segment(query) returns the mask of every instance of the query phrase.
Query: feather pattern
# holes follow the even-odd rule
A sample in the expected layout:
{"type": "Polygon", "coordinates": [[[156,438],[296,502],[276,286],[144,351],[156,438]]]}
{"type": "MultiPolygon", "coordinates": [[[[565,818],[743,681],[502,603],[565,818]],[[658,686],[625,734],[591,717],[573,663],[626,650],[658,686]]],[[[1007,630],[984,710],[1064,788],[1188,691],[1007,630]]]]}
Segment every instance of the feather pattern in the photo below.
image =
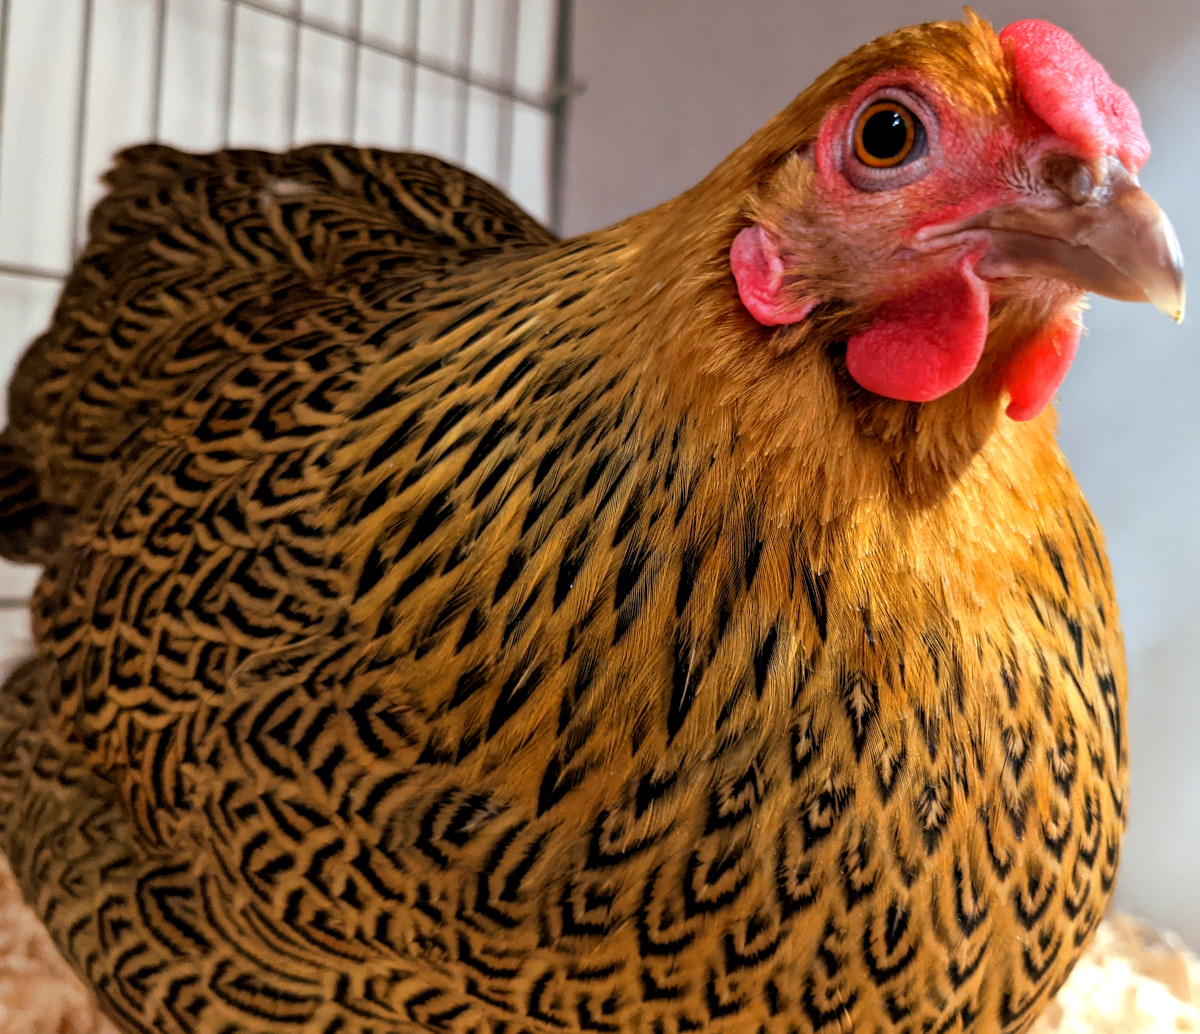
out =
{"type": "MultiPolygon", "coordinates": [[[[46,563],[33,606],[37,652],[0,691],[0,847],[63,950],[125,1031],[547,1031],[1024,1030],[1064,978],[1099,920],[1113,883],[1125,810],[1124,671],[1116,608],[1099,532],[1054,442],[1051,416],[1015,425],[977,381],[924,405],[871,397],[844,375],[844,339],[855,315],[828,310],[765,341],[738,303],[726,259],[756,183],[866,65],[900,55],[1004,79],[995,39],[978,23],[914,31],[849,59],[691,193],[606,231],[559,242],[484,183],[432,159],[337,147],[195,156],[150,146],[121,155],[50,330],[32,346],[13,380],[11,425],[0,440],[0,536],[6,551],[46,563]]],[[[1033,319],[995,314],[990,349],[1033,319]]]]}

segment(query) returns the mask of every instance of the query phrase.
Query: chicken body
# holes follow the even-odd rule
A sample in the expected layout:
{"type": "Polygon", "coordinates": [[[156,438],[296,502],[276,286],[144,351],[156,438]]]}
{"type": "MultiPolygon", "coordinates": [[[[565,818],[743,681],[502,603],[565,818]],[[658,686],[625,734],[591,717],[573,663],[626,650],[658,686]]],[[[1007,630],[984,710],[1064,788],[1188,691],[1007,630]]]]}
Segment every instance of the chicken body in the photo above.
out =
{"type": "MultiPolygon", "coordinates": [[[[483,183],[430,159],[332,147],[195,156],[149,147],[122,156],[51,327],[18,368],[0,475],[6,550],[46,563],[33,606],[37,651],[0,692],[0,841],[28,897],[116,1021],[129,1031],[1021,1031],[1061,983],[1101,915],[1114,879],[1125,807],[1124,664],[1110,577],[1095,523],[1054,443],[1052,417],[1011,422],[985,375],[930,403],[877,398],[847,378],[842,345],[857,316],[829,311],[810,330],[763,332],[739,304],[728,251],[776,151],[741,150],[691,193],[603,232],[559,243],[483,183]]],[[[987,365],[1045,306],[993,311],[987,365]]],[[[938,30],[971,42],[989,30],[975,23],[938,30]]]]}

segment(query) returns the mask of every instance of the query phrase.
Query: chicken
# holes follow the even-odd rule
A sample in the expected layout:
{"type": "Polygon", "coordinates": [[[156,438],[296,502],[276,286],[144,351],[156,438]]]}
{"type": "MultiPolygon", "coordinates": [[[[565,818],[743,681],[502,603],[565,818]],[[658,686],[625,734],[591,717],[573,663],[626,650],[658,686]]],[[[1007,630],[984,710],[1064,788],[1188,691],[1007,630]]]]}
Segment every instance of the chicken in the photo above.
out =
{"type": "Polygon", "coordinates": [[[150,145],[120,155],[50,329],[30,347],[11,383],[11,422],[0,441],[0,541],[7,553],[46,565],[32,607],[37,650],[0,692],[0,842],[29,900],[122,1029],[142,1032],[979,1031],[1024,1031],[1064,979],[1102,914],[1114,880],[1126,805],[1125,672],[1115,600],[1098,529],[1059,451],[1048,404],[1077,347],[1083,292],[1093,290],[1183,314],[1182,268],[1170,224],[1135,181],[1148,149],[1134,105],[1067,33],[1038,21],[994,31],[970,14],[885,35],[839,62],[691,191],[606,230],[559,242],[480,180],[432,159],[335,146],[194,156],[150,145]]]}

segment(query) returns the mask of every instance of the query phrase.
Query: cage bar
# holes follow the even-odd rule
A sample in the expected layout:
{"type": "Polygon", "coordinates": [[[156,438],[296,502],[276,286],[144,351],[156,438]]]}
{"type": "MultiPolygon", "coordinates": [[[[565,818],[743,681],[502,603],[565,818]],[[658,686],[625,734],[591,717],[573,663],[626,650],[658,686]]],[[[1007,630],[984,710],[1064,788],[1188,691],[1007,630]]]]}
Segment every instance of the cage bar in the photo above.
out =
{"type": "Polygon", "coordinates": [[[407,0],[408,5],[405,38],[412,42],[407,56],[398,52],[390,55],[402,61],[405,74],[403,80],[403,104],[401,110],[401,125],[400,138],[405,146],[412,147],[415,137],[417,77],[417,64],[415,60],[416,47],[420,28],[421,0],[407,0]]]}
{"type": "Polygon", "coordinates": [[[343,135],[348,139],[352,139],[356,134],[362,47],[362,34],[361,29],[363,10],[363,0],[351,0],[348,39],[351,44],[347,61],[347,79],[345,87],[345,109],[343,135]]]}
{"type": "Polygon", "coordinates": [[[300,58],[301,26],[301,0],[292,0],[288,49],[287,77],[285,89],[285,137],[288,147],[294,146],[297,136],[298,110],[298,91],[300,58]]]}
{"type": "Polygon", "coordinates": [[[220,134],[223,145],[227,145],[230,138],[232,119],[234,76],[234,65],[236,54],[237,18],[239,5],[237,0],[226,0],[226,9],[222,32],[222,74],[219,106],[221,111],[220,134]]]}
{"type": "Polygon", "coordinates": [[[78,253],[80,245],[80,233],[83,214],[84,154],[87,126],[89,92],[88,87],[90,67],[93,17],[95,0],[84,0],[82,19],[82,39],[79,59],[77,105],[74,144],[74,164],[72,180],[70,209],[71,215],[71,256],[78,253]]]}
{"type": "Polygon", "coordinates": [[[0,152],[3,148],[5,107],[8,64],[8,44],[11,8],[11,0],[0,0],[0,152]]]}
{"type": "Polygon", "coordinates": [[[151,113],[150,118],[150,134],[152,138],[159,139],[161,131],[163,83],[164,79],[167,17],[167,0],[156,0],[155,7],[154,49],[151,113]]]}

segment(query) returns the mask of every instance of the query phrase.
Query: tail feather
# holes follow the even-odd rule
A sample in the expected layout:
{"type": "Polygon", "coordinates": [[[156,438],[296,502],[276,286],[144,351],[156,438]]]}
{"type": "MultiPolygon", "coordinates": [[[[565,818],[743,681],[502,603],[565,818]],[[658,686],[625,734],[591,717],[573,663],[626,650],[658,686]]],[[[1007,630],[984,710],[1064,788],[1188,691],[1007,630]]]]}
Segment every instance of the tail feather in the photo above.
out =
{"type": "Polygon", "coordinates": [[[0,556],[19,563],[44,563],[48,560],[58,535],[60,521],[57,511],[43,500],[39,491],[36,473],[23,463],[16,448],[0,439],[0,556]]]}

